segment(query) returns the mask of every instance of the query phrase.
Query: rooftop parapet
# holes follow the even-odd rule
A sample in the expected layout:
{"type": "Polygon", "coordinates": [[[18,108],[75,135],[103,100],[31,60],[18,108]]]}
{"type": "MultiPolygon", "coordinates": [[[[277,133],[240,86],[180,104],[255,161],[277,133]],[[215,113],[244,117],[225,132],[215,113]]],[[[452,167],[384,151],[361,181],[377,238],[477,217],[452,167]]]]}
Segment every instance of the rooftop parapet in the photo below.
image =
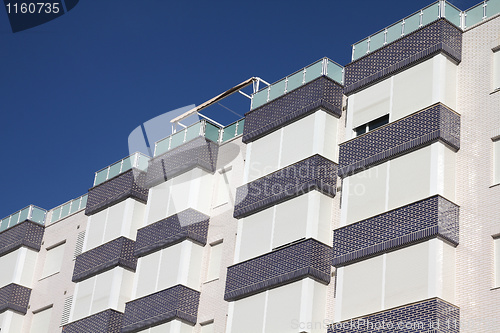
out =
{"type": "Polygon", "coordinates": [[[463,30],[473,26],[499,13],[500,13],[500,0],[486,0],[467,10],[462,11],[447,1],[440,0],[433,3],[426,7],[383,29],[352,45],[352,62],[401,38],[422,27],[430,24],[441,18],[446,18],[450,23],[463,30]]]}
{"type": "Polygon", "coordinates": [[[96,186],[110,179],[131,169],[134,168],[145,171],[147,168],[150,157],[143,154],[139,152],[136,152],[96,172],[95,175],[93,186],[96,186]]]}
{"type": "Polygon", "coordinates": [[[226,126],[204,119],[189,126],[167,137],[156,142],[155,145],[154,157],[158,156],[196,138],[200,137],[204,137],[216,143],[223,143],[242,134],[243,132],[245,118],[243,118],[226,126]]]}
{"type": "Polygon", "coordinates": [[[39,224],[44,225],[47,211],[34,205],[30,205],[6,217],[0,221],[0,232],[1,232],[18,224],[27,220],[35,222],[39,224]]]}
{"type": "Polygon", "coordinates": [[[257,108],[287,93],[308,83],[321,76],[327,76],[341,85],[343,85],[344,68],[330,59],[325,57],[304,68],[297,71],[274,83],[252,94],[252,100],[251,109],[257,108]]]}

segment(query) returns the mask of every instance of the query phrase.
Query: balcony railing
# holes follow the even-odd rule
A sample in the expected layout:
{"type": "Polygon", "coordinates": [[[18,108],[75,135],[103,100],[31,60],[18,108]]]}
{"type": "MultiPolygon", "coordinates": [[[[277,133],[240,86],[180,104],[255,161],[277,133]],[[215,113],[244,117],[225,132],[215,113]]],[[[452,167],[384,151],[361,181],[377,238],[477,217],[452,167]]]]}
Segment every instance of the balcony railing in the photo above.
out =
{"type": "Polygon", "coordinates": [[[57,221],[76,212],[85,208],[86,207],[87,199],[88,194],[85,194],[77,198],[69,201],[51,210],[52,214],[50,220],[50,224],[57,221]]]}
{"type": "Polygon", "coordinates": [[[344,71],[343,67],[327,58],[323,58],[308,66],[274,83],[265,88],[258,91],[252,95],[252,100],[251,109],[254,109],[291,91],[321,76],[325,75],[329,77],[340,84],[343,84],[343,75],[344,71]]]}
{"type": "Polygon", "coordinates": [[[368,37],[353,45],[352,50],[352,59],[353,61],[390,43],[418,29],[443,17],[445,17],[452,23],[458,27],[461,27],[462,18],[462,12],[451,4],[445,1],[438,1],[426,7],[380,31],[368,37]]]}
{"type": "Polygon", "coordinates": [[[150,157],[138,152],[136,152],[111,165],[96,172],[94,180],[94,186],[98,185],[112,178],[133,168],[136,168],[145,171],[147,168],[150,157]]]}
{"type": "Polygon", "coordinates": [[[47,211],[34,205],[30,205],[25,208],[18,211],[8,216],[0,221],[0,232],[1,232],[22,222],[28,220],[44,225],[47,211]]]}
{"type": "Polygon", "coordinates": [[[156,142],[154,156],[158,156],[164,153],[196,138],[201,136],[217,143],[222,143],[242,134],[244,126],[244,118],[224,127],[220,127],[204,119],[194,124],[189,126],[184,129],[156,142]]]}
{"type": "Polygon", "coordinates": [[[464,16],[465,18],[463,27],[464,29],[472,26],[483,21],[484,20],[493,16],[500,13],[500,0],[489,0],[481,2],[477,5],[472,7],[464,12],[464,16]]]}
{"type": "Polygon", "coordinates": [[[467,10],[462,11],[447,1],[440,0],[395,23],[390,26],[375,33],[357,43],[352,46],[352,61],[358,59],[416,30],[441,18],[445,18],[457,27],[463,30],[497,14],[500,13],[500,0],[486,0],[467,10]]]}

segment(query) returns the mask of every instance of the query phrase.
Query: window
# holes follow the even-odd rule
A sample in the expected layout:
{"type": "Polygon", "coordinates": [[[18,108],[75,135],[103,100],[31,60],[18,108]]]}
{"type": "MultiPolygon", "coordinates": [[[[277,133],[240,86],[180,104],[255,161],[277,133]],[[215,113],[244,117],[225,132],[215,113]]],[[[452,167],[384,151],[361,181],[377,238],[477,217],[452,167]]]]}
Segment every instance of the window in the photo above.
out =
{"type": "Polygon", "coordinates": [[[357,136],[361,135],[369,131],[371,131],[384,125],[388,123],[389,123],[389,116],[388,114],[367,123],[357,127],[354,130],[357,136]]]}
{"type": "Polygon", "coordinates": [[[209,264],[207,277],[207,281],[213,280],[219,277],[220,268],[222,255],[222,241],[210,245],[210,251],[209,264]]]}
{"type": "Polygon", "coordinates": [[[494,239],[494,256],[495,282],[495,287],[500,287],[500,236],[494,239]]]}
{"type": "Polygon", "coordinates": [[[33,313],[33,317],[31,326],[30,333],[49,333],[51,315],[52,313],[52,306],[51,304],[48,308],[46,307],[43,309],[33,313]]]}
{"type": "Polygon", "coordinates": [[[496,91],[496,89],[500,89],[500,46],[499,46],[492,50],[494,51],[493,56],[493,87],[496,91]]]}
{"type": "Polygon", "coordinates": [[[43,269],[42,278],[52,275],[59,272],[61,268],[64,253],[65,245],[65,240],[64,242],[47,249],[45,261],[43,269]]]}
{"type": "Polygon", "coordinates": [[[493,174],[494,180],[494,184],[496,184],[500,183],[500,138],[496,138],[493,142],[493,170],[494,176],[493,174]]]}

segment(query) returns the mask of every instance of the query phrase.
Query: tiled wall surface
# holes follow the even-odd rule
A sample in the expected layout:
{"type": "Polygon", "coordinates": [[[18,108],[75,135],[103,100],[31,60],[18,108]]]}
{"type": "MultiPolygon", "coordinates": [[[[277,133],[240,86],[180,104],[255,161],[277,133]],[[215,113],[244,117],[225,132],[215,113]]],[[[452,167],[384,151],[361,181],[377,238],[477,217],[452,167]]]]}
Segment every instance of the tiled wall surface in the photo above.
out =
{"type": "Polygon", "coordinates": [[[407,117],[350,140],[340,145],[339,162],[339,175],[343,177],[364,169],[374,164],[383,162],[437,141],[442,141],[457,151],[460,147],[460,116],[442,104],[437,104],[429,108],[425,109],[407,117]]]}
{"type": "Polygon", "coordinates": [[[42,225],[29,221],[25,221],[11,228],[6,230],[0,234],[0,256],[8,253],[22,246],[33,249],[39,251],[41,247],[41,244],[44,232],[44,228],[42,225]]]}
{"type": "Polygon", "coordinates": [[[188,209],[179,213],[142,228],[137,231],[137,236],[134,253],[135,256],[141,256],[146,255],[154,251],[174,244],[185,239],[190,239],[199,243],[204,246],[206,243],[210,217],[193,209],[188,209]],[[180,225],[182,220],[184,225],[180,225]]]}
{"type": "Polygon", "coordinates": [[[111,310],[106,310],[88,317],[82,319],[65,326],[62,333],[80,333],[84,332],[101,333],[120,333],[122,325],[123,318],[123,314],[117,311],[109,309],[111,310]]]}
{"type": "Polygon", "coordinates": [[[205,171],[213,173],[217,162],[218,152],[219,148],[217,144],[203,137],[199,137],[150,160],[149,162],[145,184],[149,188],[157,185],[171,178],[195,167],[199,167],[205,171]]]}
{"type": "Polygon", "coordinates": [[[248,143],[257,139],[273,131],[307,115],[312,113],[320,108],[340,118],[343,99],[343,87],[326,76],[322,76],[281,97],[247,113],[245,120],[245,126],[243,136],[243,142],[248,143]]]}
{"type": "Polygon", "coordinates": [[[175,319],[179,319],[194,325],[197,321],[197,317],[200,293],[184,286],[180,285],[156,293],[127,303],[123,317],[122,333],[134,332],[175,319]]]}
{"type": "Polygon", "coordinates": [[[10,284],[1,288],[0,289],[0,312],[7,310],[12,310],[24,314],[26,314],[31,293],[31,289],[15,284],[10,284]]]}
{"type": "Polygon", "coordinates": [[[462,32],[456,27],[444,19],[441,19],[436,22],[422,28],[406,36],[349,64],[345,68],[345,88],[344,93],[348,95],[391,74],[403,69],[440,52],[444,53],[459,63],[461,58],[462,44],[462,32]]]}
{"type": "Polygon", "coordinates": [[[242,186],[237,189],[234,216],[240,218],[251,214],[286,200],[306,193],[312,190],[317,190],[324,194],[333,197],[336,192],[337,170],[337,164],[319,155],[318,154],[294,164],[242,186]]]}
{"type": "Polygon", "coordinates": [[[121,237],[85,252],[79,255],[76,259],[72,281],[79,282],[112,268],[118,266],[134,271],[136,270],[137,260],[134,256],[134,250],[135,242],[125,237],[121,237]]]}
{"type": "Polygon", "coordinates": [[[339,266],[364,259],[389,250],[393,250],[434,237],[442,237],[456,246],[459,242],[459,207],[453,203],[439,196],[435,196],[403,207],[338,229],[334,231],[333,248],[333,266],[339,266]]]}
{"type": "Polygon", "coordinates": [[[379,332],[410,332],[418,333],[422,332],[449,333],[456,333],[460,332],[459,322],[460,314],[459,308],[443,301],[438,298],[435,298],[385,311],[372,315],[334,324],[329,327],[328,333],[342,333],[379,332]]]}
{"type": "Polygon", "coordinates": [[[132,169],[94,187],[89,190],[87,204],[85,214],[89,216],[107,208],[119,202],[128,198],[133,198],[143,202],[147,202],[148,191],[145,187],[145,180],[146,176],[144,172],[136,169],[132,169]]]}
{"type": "Polygon", "coordinates": [[[228,267],[226,289],[224,298],[229,301],[244,297],[307,277],[313,278],[326,284],[330,283],[330,278],[332,250],[331,248],[313,239],[309,239],[266,254],[253,259],[228,267]]]}

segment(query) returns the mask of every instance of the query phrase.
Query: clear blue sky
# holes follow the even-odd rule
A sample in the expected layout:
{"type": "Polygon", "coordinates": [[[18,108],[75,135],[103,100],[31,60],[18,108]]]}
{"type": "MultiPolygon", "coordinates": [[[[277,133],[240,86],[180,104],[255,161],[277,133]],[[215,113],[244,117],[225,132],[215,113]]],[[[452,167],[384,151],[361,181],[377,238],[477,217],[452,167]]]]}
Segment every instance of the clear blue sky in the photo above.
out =
{"type": "MultiPolygon", "coordinates": [[[[92,185],[94,172],[128,155],[127,138],[131,131],[142,123],[165,112],[191,104],[199,104],[254,75],[273,82],[325,56],[345,66],[350,60],[351,44],[430,4],[430,0],[398,1],[294,1],[290,0],[244,1],[94,0],[82,0],[72,11],[48,23],[16,34],[11,32],[6,11],[0,8],[0,114],[1,176],[0,219],[30,204],[49,209],[85,193],[92,185]]],[[[464,10],[480,1],[454,0],[453,4],[464,10]]]]}

